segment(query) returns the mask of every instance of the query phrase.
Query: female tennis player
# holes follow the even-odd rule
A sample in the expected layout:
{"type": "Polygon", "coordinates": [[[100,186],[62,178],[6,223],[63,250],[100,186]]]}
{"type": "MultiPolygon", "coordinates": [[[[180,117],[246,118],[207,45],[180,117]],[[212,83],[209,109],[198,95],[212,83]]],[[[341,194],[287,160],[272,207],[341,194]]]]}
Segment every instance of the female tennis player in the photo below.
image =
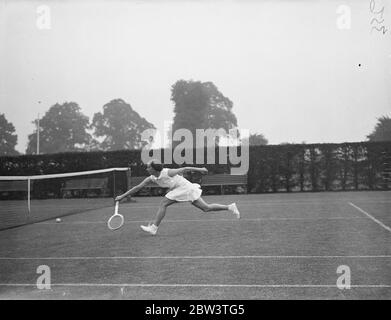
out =
{"type": "Polygon", "coordinates": [[[209,171],[205,168],[189,167],[185,167],[177,169],[173,169],[163,168],[162,164],[155,160],[151,160],[147,165],[147,170],[150,176],[145,179],[138,185],[132,188],[123,194],[115,198],[115,201],[119,201],[128,196],[137,192],[150,182],[153,182],[164,188],[169,188],[169,192],[164,197],[157,212],[154,223],[147,226],[141,226],[142,230],[154,235],[157,233],[158,228],[166,213],[167,207],[178,202],[190,202],[196,207],[200,209],[204,212],[212,212],[226,210],[231,211],[239,220],[240,216],[240,213],[235,203],[229,205],[215,204],[207,204],[201,197],[202,191],[199,184],[192,183],[182,176],[183,173],[190,171],[199,172],[205,174],[209,171]]]}

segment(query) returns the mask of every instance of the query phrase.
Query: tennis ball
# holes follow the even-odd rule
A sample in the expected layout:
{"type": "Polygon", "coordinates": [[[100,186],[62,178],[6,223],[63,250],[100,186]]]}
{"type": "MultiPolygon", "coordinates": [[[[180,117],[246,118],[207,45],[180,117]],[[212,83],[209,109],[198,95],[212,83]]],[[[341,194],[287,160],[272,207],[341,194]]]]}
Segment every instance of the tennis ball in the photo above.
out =
{"type": "Polygon", "coordinates": [[[56,220],[57,223],[61,222],[61,220],[62,219],[58,218],[56,220]]]}

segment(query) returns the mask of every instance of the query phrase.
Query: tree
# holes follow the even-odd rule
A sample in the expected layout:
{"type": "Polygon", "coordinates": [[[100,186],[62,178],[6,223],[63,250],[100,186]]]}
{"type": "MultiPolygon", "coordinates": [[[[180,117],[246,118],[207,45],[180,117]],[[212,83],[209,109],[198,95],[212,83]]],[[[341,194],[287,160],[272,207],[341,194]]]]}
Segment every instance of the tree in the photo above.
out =
{"type": "Polygon", "coordinates": [[[146,143],[141,141],[141,135],[144,130],[149,129],[155,129],[154,125],[150,123],[144,118],[141,117],[137,112],[133,110],[131,106],[121,99],[116,99],[111,101],[103,106],[103,113],[95,113],[92,122],[91,127],[94,131],[94,136],[104,140],[100,143],[100,149],[105,150],[139,149],[146,143]]]}
{"type": "MultiPolygon", "coordinates": [[[[62,104],[55,104],[46,112],[44,116],[39,122],[39,135],[40,153],[55,153],[60,152],[83,151],[91,143],[92,137],[87,131],[89,126],[89,121],[88,117],[82,114],[81,110],[77,103],[73,102],[66,102],[62,104]]],[[[37,153],[37,129],[36,131],[28,136],[28,146],[26,152],[27,154],[37,153]]],[[[36,124],[36,120],[32,122],[36,124]]]]}
{"type": "Polygon", "coordinates": [[[207,128],[222,128],[227,131],[237,126],[237,121],[236,117],[232,112],[233,104],[231,100],[223,95],[218,89],[212,82],[207,82],[203,84],[206,89],[207,94],[209,98],[209,109],[207,115],[207,128]]]}
{"type": "Polygon", "coordinates": [[[231,100],[223,95],[212,82],[189,81],[179,80],[172,87],[171,100],[175,103],[174,112],[173,131],[184,128],[190,130],[195,138],[196,129],[223,129],[228,133],[229,130],[237,126],[237,121],[236,117],[232,112],[233,104],[231,100]]]}
{"type": "Polygon", "coordinates": [[[391,118],[387,116],[383,116],[380,118],[378,118],[378,122],[375,127],[372,133],[367,136],[367,138],[371,141],[391,141],[391,118]]]}
{"type": "Polygon", "coordinates": [[[15,129],[14,125],[10,122],[8,122],[4,114],[0,114],[0,155],[2,156],[15,155],[19,153],[15,150],[15,147],[17,143],[17,136],[15,133],[15,129]]]}
{"type": "Polygon", "coordinates": [[[263,134],[255,133],[254,134],[250,134],[249,139],[249,145],[266,145],[268,144],[268,140],[265,138],[263,134]]]}

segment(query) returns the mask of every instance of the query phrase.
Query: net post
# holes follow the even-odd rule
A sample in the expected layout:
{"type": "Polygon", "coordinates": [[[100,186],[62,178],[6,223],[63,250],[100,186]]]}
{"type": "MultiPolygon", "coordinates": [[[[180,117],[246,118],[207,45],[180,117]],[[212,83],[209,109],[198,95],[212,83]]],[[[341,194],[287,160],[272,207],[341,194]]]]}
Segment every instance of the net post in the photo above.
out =
{"type": "Polygon", "coordinates": [[[131,168],[129,165],[127,172],[126,171],[127,179],[127,184],[126,188],[127,190],[130,189],[131,185],[131,168]]]}
{"type": "Polygon", "coordinates": [[[115,170],[113,170],[113,196],[114,200],[116,196],[116,181],[115,174],[115,170]]]}
{"type": "Polygon", "coordinates": [[[31,209],[31,195],[30,197],[31,191],[31,185],[30,178],[27,178],[27,190],[28,196],[27,194],[28,208],[28,212],[30,215],[31,209]]]}

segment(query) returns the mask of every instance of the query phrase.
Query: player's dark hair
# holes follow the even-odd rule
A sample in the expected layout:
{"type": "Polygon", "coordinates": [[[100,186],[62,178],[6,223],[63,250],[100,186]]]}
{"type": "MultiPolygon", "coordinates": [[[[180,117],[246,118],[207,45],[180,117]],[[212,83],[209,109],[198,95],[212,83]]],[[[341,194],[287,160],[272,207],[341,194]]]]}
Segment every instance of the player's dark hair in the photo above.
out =
{"type": "Polygon", "coordinates": [[[162,164],[157,162],[154,159],[150,164],[153,169],[159,172],[161,172],[163,168],[163,165],[162,164]]]}

